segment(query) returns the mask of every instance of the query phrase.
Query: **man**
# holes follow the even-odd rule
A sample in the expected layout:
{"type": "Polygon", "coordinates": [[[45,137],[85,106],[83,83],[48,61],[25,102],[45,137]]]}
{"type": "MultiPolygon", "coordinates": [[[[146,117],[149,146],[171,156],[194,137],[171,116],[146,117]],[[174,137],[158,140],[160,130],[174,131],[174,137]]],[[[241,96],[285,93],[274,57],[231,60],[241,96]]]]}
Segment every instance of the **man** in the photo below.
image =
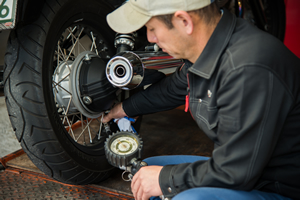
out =
{"type": "Polygon", "coordinates": [[[172,75],[167,77],[136,95],[115,106],[104,119],[104,123],[114,118],[151,113],[174,108],[185,102],[195,120],[199,126],[216,144],[211,158],[207,159],[200,158],[195,160],[191,159],[181,164],[171,161],[172,165],[143,167],[134,177],[131,185],[133,194],[136,199],[147,199],[153,196],[161,196],[177,199],[214,199],[280,199],[299,198],[300,194],[300,66],[299,59],[288,50],[282,43],[272,36],[258,29],[242,19],[238,19],[225,9],[220,11],[215,4],[208,0],[130,0],[112,13],[107,16],[107,20],[112,29],[120,33],[128,33],[133,32],[145,25],[149,42],[156,43],[164,51],[176,58],[182,58],[189,61],[172,75]]]}

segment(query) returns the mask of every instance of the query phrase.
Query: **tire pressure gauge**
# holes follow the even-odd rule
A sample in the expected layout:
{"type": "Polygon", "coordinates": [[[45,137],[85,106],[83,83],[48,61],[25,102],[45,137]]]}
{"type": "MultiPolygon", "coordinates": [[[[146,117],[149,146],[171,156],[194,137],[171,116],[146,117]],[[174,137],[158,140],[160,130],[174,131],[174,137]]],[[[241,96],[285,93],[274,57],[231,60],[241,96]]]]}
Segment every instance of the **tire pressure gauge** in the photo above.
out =
{"type": "Polygon", "coordinates": [[[114,133],[108,137],[105,143],[105,151],[106,157],[109,163],[114,166],[125,170],[127,166],[133,164],[130,162],[134,159],[141,159],[141,158],[143,143],[140,137],[134,133],[128,132],[116,132],[118,133],[114,133]]]}

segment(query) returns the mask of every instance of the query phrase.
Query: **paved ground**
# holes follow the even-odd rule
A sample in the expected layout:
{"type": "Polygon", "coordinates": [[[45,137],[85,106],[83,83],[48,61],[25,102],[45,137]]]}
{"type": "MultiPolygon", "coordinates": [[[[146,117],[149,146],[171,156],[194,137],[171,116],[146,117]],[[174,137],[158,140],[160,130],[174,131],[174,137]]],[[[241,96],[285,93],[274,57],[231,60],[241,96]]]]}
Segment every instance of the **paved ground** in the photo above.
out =
{"type": "Polygon", "coordinates": [[[0,89],[0,135],[0,158],[5,156],[21,148],[19,143],[17,139],[16,138],[11,126],[8,115],[5,103],[5,99],[3,96],[3,91],[4,90],[0,89]]]}

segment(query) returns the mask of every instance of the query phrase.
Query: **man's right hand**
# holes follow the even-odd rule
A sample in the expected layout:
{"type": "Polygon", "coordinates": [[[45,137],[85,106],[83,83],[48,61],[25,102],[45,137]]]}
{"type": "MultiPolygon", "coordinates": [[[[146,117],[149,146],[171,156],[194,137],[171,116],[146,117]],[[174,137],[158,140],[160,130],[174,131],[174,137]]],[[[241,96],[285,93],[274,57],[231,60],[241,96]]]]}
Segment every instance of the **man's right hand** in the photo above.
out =
{"type": "Polygon", "coordinates": [[[101,122],[105,123],[109,122],[111,119],[115,119],[122,118],[126,116],[127,116],[123,109],[122,104],[123,103],[119,103],[117,104],[112,108],[108,114],[103,117],[103,121],[101,122]]]}

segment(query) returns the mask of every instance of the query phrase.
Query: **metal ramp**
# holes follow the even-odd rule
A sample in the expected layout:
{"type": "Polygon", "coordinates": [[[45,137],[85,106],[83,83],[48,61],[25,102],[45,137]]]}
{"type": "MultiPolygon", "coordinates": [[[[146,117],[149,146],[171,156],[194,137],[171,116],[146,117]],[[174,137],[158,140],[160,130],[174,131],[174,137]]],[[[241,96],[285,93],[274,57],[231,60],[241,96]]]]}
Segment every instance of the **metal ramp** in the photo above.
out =
{"type": "MultiPolygon", "coordinates": [[[[0,177],[0,200],[13,199],[95,199],[108,200],[112,199],[127,200],[134,200],[130,187],[130,182],[123,181],[121,177],[122,171],[117,169],[115,173],[109,178],[101,183],[88,185],[72,185],[64,184],[54,180],[41,172],[31,161],[21,149],[0,159],[1,166],[0,177]]],[[[213,149],[213,143],[207,137],[198,127],[189,114],[179,109],[175,109],[170,111],[143,116],[143,120],[140,131],[140,134],[144,142],[143,158],[160,155],[195,155],[210,156],[213,149]]]]}

